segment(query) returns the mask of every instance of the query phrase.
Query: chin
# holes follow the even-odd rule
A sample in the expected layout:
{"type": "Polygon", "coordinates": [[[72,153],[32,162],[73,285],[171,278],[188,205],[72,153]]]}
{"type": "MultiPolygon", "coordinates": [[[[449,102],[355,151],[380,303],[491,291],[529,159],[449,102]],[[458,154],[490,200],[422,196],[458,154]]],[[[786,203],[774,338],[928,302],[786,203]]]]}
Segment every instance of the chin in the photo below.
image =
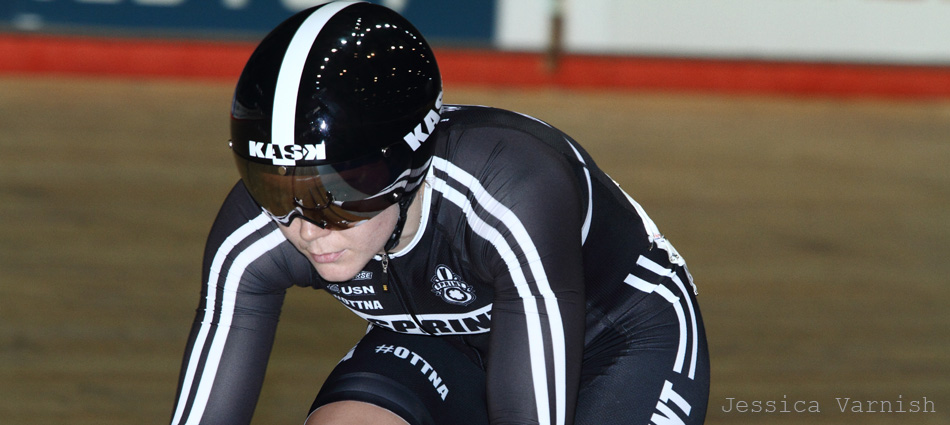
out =
{"type": "Polygon", "coordinates": [[[341,282],[348,281],[355,277],[360,270],[353,270],[352,267],[345,267],[337,265],[314,265],[314,267],[320,276],[325,280],[331,282],[341,282]]]}

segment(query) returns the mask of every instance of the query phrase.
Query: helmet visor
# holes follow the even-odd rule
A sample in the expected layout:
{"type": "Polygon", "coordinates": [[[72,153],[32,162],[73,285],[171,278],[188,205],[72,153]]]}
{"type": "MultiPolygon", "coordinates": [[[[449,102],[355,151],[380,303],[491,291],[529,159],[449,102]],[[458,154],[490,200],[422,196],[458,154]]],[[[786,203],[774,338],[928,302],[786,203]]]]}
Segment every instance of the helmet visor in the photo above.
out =
{"type": "Polygon", "coordinates": [[[321,227],[339,230],[352,227],[375,216],[396,202],[406,192],[415,188],[426,168],[412,169],[406,161],[409,157],[400,147],[394,146],[381,153],[354,160],[331,164],[287,167],[250,161],[235,153],[235,159],[243,181],[253,198],[271,218],[283,225],[289,225],[292,220],[299,216],[321,227]]]}

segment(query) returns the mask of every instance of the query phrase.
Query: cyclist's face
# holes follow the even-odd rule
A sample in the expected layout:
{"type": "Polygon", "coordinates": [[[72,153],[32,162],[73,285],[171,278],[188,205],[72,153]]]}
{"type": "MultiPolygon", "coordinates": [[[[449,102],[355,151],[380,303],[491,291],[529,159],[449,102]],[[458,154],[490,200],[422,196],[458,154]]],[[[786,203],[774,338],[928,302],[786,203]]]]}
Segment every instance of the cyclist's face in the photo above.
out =
{"type": "Polygon", "coordinates": [[[306,256],[317,271],[325,280],[333,282],[345,281],[351,279],[364,268],[373,256],[383,251],[385,244],[393,232],[399,213],[399,204],[394,204],[376,216],[354,227],[343,230],[333,230],[323,229],[305,220],[299,218],[293,219],[289,226],[278,226],[286,238],[302,253],[306,256]]]}

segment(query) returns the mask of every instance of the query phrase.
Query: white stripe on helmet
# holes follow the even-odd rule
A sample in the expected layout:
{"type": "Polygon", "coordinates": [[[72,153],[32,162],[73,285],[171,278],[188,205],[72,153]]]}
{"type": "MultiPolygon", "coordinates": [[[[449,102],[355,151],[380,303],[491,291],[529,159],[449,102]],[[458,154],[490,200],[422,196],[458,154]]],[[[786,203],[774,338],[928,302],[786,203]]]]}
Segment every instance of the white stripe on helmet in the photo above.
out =
{"type": "MultiPolygon", "coordinates": [[[[272,143],[281,147],[295,144],[294,132],[296,112],[296,104],[300,81],[307,58],[314,42],[322,29],[332,17],[345,8],[358,2],[340,2],[327,4],[313,11],[311,15],[307,17],[297,30],[287,48],[280,68],[276,85],[272,121],[271,135],[272,143]]],[[[273,157],[273,165],[292,166],[296,165],[296,159],[284,157],[273,157]]]]}

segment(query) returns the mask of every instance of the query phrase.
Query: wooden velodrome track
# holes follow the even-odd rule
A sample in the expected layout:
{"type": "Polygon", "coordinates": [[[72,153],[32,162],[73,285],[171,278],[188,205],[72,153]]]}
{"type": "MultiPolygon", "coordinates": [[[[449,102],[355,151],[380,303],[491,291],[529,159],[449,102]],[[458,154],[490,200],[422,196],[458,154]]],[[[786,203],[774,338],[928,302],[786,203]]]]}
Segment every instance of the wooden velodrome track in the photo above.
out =
{"type": "MultiPolygon", "coordinates": [[[[713,363],[708,424],[823,424],[950,424],[950,102],[581,92],[551,90],[509,91],[447,87],[446,102],[490,104],[542,117],[574,135],[649,213],[688,261],[699,288],[713,363]],[[886,407],[879,401],[890,401],[891,413],[870,413],[886,407]]],[[[181,356],[198,297],[202,245],[216,209],[236,177],[226,145],[230,85],[132,80],[4,77],[0,79],[0,424],[161,424],[169,421],[181,356]]],[[[323,376],[362,333],[363,325],[327,295],[299,288],[290,290],[255,424],[300,424],[323,376]]]]}

